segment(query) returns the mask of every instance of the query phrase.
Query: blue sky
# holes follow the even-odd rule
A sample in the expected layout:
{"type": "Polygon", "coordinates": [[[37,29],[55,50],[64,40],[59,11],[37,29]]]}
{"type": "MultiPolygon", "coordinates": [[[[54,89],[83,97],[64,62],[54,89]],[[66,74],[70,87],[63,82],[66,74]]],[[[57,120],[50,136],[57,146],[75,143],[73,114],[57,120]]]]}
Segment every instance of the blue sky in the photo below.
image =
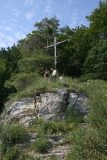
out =
{"type": "Polygon", "coordinates": [[[99,0],[0,0],[0,47],[4,48],[11,47],[14,43],[17,44],[17,41],[22,39],[26,37],[27,34],[33,32],[31,31],[35,30],[34,25],[35,23],[40,21],[46,17],[50,19],[51,18],[55,15],[56,15],[58,20],[60,20],[60,27],[65,27],[66,25],[70,27],[70,28],[74,28],[81,25],[82,24],[88,27],[88,23],[85,17],[86,16],[91,14],[91,12],[99,6],[99,0]]]}

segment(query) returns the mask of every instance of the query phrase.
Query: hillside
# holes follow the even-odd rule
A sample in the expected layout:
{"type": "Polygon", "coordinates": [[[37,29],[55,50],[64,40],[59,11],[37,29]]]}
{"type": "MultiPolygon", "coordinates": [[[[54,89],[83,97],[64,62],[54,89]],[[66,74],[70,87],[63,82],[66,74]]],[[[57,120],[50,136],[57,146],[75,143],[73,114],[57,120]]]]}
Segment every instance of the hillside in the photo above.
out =
{"type": "MultiPolygon", "coordinates": [[[[45,81],[43,77],[39,78],[39,83],[29,84],[29,88],[25,87],[21,92],[13,93],[10,97],[11,101],[7,105],[7,109],[13,102],[18,101],[22,99],[22,97],[30,97],[34,99],[34,95],[37,91],[42,94],[47,93],[52,93],[53,88],[64,88],[66,87],[69,92],[77,92],[84,93],[89,97],[88,105],[90,109],[87,116],[82,116],[73,110],[69,111],[66,118],[58,122],[36,119],[31,125],[26,127],[22,125],[19,125],[17,119],[12,120],[10,124],[9,119],[6,123],[1,124],[1,156],[8,160],[13,158],[20,160],[27,159],[25,160],[36,159],[51,159],[49,160],[56,159],[60,160],[62,155],[64,159],[68,160],[81,159],[81,160],[96,159],[100,160],[102,159],[106,159],[106,116],[106,98],[107,90],[106,92],[107,85],[106,81],[98,80],[93,80],[83,81],[83,79],[75,79],[64,77],[61,83],[57,78],[57,83],[52,84],[49,78],[45,81]],[[28,142],[29,140],[29,133],[30,133],[31,141],[34,142],[30,146],[28,142]],[[23,148],[24,152],[20,152],[21,147],[23,148]],[[65,152],[66,156],[63,155],[63,149],[65,152]],[[34,94],[31,94],[32,90],[34,94]],[[46,152],[50,152],[50,154],[46,152]],[[7,149],[8,146],[8,151],[7,149]],[[52,150],[53,147],[53,152],[52,150]],[[33,90],[32,89],[33,86],[33,90]]],[[[32,106],[25,113],[30,115],[31,111],[33,114],[32,106]]],[[[6,110],[1,114],[2,118],[6,116],[6,110]]],[[[21,111],[19,115],[21,116],[21,111]]]]}

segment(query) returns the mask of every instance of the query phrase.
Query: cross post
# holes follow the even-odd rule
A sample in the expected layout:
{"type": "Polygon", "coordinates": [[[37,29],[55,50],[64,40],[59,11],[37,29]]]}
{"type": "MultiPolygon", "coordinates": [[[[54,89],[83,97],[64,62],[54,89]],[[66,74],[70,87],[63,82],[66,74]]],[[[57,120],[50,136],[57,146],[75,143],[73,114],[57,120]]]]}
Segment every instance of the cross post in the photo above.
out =
{"type": "Polygon", "coordinates": [[[49,48],[53,46],[54,46],[54,60],[55,70],[56,68],[56,62],[57,64],[56,59],[56,45],[62,43],[66,41],[67,40],[61,41],[56,43],[56,37],[54,35],[54,44],[53,44],[49,46],[48,45],[47,43],[47,47],[44,48],[49,48]]]}

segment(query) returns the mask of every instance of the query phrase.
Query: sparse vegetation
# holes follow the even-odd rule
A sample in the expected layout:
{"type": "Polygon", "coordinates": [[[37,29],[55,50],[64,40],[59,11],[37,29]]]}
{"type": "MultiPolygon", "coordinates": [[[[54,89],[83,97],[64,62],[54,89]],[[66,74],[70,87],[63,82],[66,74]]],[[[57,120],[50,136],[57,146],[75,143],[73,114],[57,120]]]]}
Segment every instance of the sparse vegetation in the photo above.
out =
{"type": "Polygon", "coordinates": [[[21,125],[13,123],[14,124],[12,124],[6,123],[8,124],[1,125],[0,128],[0,143],[1,141],[0,146],[0,157],[4,157],[7,160],[17,159],[19,156],[20,151],[18,145],[20,145],[22,143],[26,142],[28,138],[26,137],[27,131],[25,127],[21,125]]]}
{"type": "Polygon", "coordinates": [[[45,135],[40,135],[38,139],[36,140],[38,141],[33,142],[31,146],[31,149],[36,152],[43,153],[47,153],[48,150],[51,146],[50,142],[43,136],[45,135]]]}
{"type": "MultiPolygon", "coordinates": [[[[68,145],[72,144],[72,147],[71,151],[67,156],[67,160],[82,159],[80,160],[96,159],[100,160],[101,158],[105,159],[107,158],[106,153],[106,134],[107,126],[106,128],[107,116],[106,117],[107,113],[106,114],[107,108],[106,100],[107,94],[107,82],[103,80],[92,80],[82,81],[82,79],[75,79],[67,77],[64,77],[63,82],[60,84],[57,79],[57,81],[55,88],[54,87],[49,78],[47,82],[42,78],[44,77],[38,77],[38,83],[31,84],[31,89],[29,83],[29,91],[31,92],[33,87],[34,87],[36,91],[36,86],[42,88],[43,86],[43,90],[41,89],[40,88],[40,92],[55,91],[56,86],[60,88],[63,83],[67,84],[68,88],[67,88],[69,92],[74,91],[78,91],[83,92],[87,94],[89,98],[88,106],[90,106],[90,113],[86,118],[79,115],[73,110],[68,111],[66,119],[60,122],[51,122],[45,121],[38,119],[36,119],[35,123],[27,129],[28,132],[37,133],[38,133],[39,136],[37,142],[36,142],[27,148],[28,152],[24,155],[20,155],[21,157],[26,156],[24,157],[28,157],[31,155],[27,156],[27,155],[30,151],[31,150],[37,152],[46,152],[51,145],[50,144],[44,136],[46,135],[57,134],[64,134],[63,138],[63,142],[59,143],[59,145],[70,144],[68,145]],[[45,85],[48,84],[49,82],[49,85],[45,85]]],[[[22,129],[20,130],[16,124],[14,127],[6,125],[2,128],[2,132],[1,133],[4,131],[8,133],[4,138],[8,138],[9,143],[13,144],[16,146],[17,143],[20,143],[22,135],[21,136],[22,130],[24,135],[25,131],[22,129]],[[18,130],[17,135],[15,131],[15,130],[18,130]]],[[[8,152],[7,157],[15,156],[19,152],[19,148],[16,147],[8,152]]],[[[3,135],[1,139],[2,143],[1,142],[2,150],[4,146],[4,153],[6,153],[6,145],[2,144],[4,144],[3,135]]],[[[9,97],[12,98],[20,97],[18,92],[11,96],[9,97]]],[[[25,96],[29,95],[27,94],[29,93],[25,92],[25,96]]],[[[25,89],[26,91],[26,86],[25,89]]],[[[38,88],[37,89],[39,92],[38,88]]]]}

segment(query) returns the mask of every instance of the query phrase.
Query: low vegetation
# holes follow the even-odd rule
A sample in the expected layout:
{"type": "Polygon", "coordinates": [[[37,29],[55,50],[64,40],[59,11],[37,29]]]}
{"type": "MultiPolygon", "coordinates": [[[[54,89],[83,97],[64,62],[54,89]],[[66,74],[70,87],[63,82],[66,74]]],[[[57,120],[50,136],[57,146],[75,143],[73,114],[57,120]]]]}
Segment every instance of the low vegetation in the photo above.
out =
{"type": "MultiPolygon", "coordinates": [[[[10,99],[21,98],[25,96],[31,96],[32,89],[34,89],[34,95],[36,90],[38,91],[45,92],[55,90],[55,88],[61,88],[67,86],[68,91],[78,91],[86,93],[88,95],[89,99],[88,105],[90,106],[90,112],[87,117],[83,117],[79,115],[77,115],[75,111],[68,111],[67,117],[61,122],[52,122],[44,121],[37,119],[34,124],[27,129],[15,123],[8,125],[8,124],[1,126],[1,149],[0,154],[5,155],[3,160],[11,160],[15,158],[19,160],[24,159],[29,160],[34,158],[29,154],[32,150],[38,153],[42,153],[47,152],[48,149],[52,147],[44,135],[60,134],[64,134],[63,139],[64,139],[63,143],[59,144],[60,145],[68,144],[72,146],[70,151],[67,156],[66,160],[72,160],[76,159],[85,160],[92,160],[96,159],[99,160],[103,159],[106,160],[107,158],[106,150],[107,146],[106,142],[107,138],[107,125],[106,127],[107,119],[107,105],[106,101],[107,95],[107,82],[103,80],[88,80],[84,78],[76,79],[65,77],[63,77],[63,81],[59,82],[58,76],[57,78],[57,82],[54,84],[51,83],[51,79],[49,77],[46,81],[43,77],[37,77],[35,82],[32,77],[32,83],[27,79],[24,81],[29,81],[29,89],[25,86],[25,93],[20,87],[20,92],[14,93],[10,95],[10,99]],[[20,144],[27,141],[26,136],[27,132],[32,133],[38,133],[39,136],[37,142],[32,143],[32,145],[28,146],[27,151],[28,152],[20,153],[20,144]],[[39,84],[39,89],[38,87],[39,84]]],[[[18,78],[16,82],[14,79],[14,85],[18,86],[18,78]]],[[[37,159],[41,159],[38,156],[37,159]]],[[[26,86],[28,83],[25,82],[26,86]]]]}

